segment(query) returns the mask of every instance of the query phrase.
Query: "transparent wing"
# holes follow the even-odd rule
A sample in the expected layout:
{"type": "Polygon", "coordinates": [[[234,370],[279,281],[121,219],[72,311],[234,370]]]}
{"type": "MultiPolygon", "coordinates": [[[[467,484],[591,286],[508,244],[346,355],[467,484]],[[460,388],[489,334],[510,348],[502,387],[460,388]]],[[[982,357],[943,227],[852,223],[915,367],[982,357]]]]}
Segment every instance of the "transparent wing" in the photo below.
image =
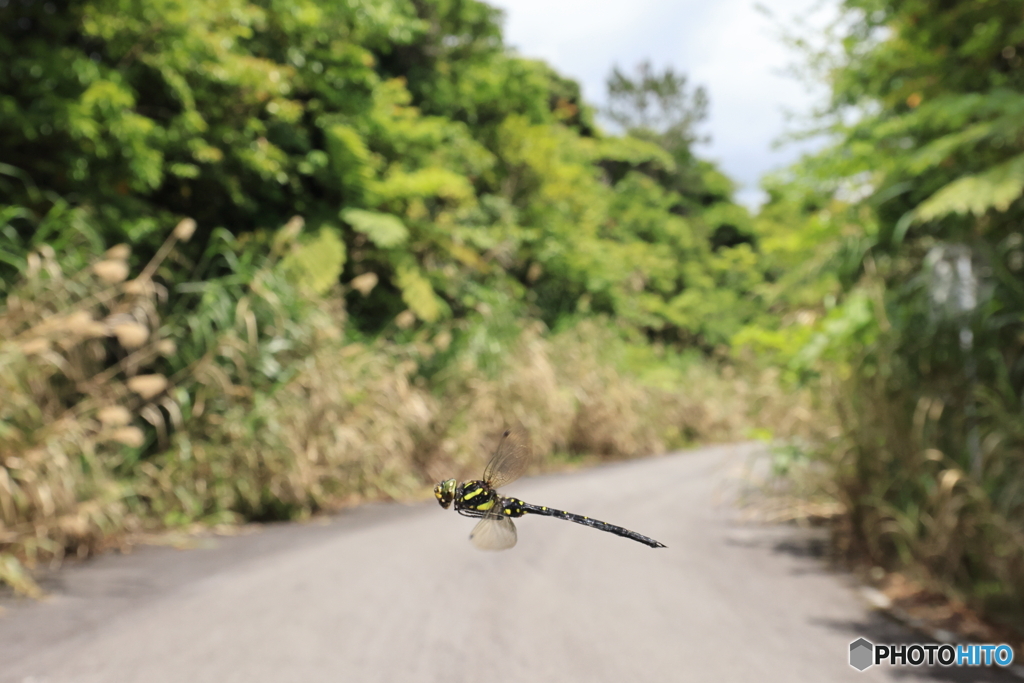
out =
{"type": "Polygon", "coordinates": [[[491,488],[498,488],[512,482],[520,477],[527,467],[532,455],[532,449],[528,432],[520,422],[505,430],[494,455],[484,470],[483,479],[491,488]]]}
{"type": "Polygon", "coordinates": [[[517,530],[511,518],[503,515],[499,512],[491,512],[481,519],[474,528],[470,535],[470,539],[476,548],[483,550],[502,550],[511,548],[517,544],[517,530]]]}

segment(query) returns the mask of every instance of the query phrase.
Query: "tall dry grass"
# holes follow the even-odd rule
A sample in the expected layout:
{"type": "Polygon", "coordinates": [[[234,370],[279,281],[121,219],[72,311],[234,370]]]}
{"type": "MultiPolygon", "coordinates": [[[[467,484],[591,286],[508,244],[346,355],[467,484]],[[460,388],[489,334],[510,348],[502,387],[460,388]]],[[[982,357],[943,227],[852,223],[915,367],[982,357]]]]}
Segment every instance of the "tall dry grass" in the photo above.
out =
{"type": "MultiPolygon", "coordinates": [[[[137,525],[126,502],[126,487],[115,474],[129,450],[140,448],[147,439],[142,427],[168,402],[168,378],[146,370],[156,358],[175,353],[175,346],[161,334],[157,310],[162,288],[152,280],[152,273],[178,239],[188,239],[195,224],[185,221],[174,230],[158,257],[136,278],[129,280],[129,248],[122,244],[111,249],[89,267],[73,274],[63,273],[53,249],[46,246],[29,256],[22,283],[15,287],[0,309],[0,483],[0,552],[13,550],[33,564],[43,558],[58,561],[69,551],[85,557],[108,535],[137,525]]],[[[0,558],[0,578],[26,593],[36,591],[9,553],[0,558]]]]}
{"type": "Polygon", "coordinates": [[[986,404],[987,388],[972,388],[939,377],[915,384],[900,376],[901,361],[889,355],[885,344],[879,344],[879,353],[892,372],[856,375],[838,384],[833,397],[842,431],[827,453],[838,498],[845,512],[840,546],[854,561],[904,572],[927,588],[978,609],[992,619],[1020,630],[1024,629],[1024,469],[1024,421],[1019,414],[1003,412],[1004,397],[986,404]],[[972,427],[965,402],[978,401],[978,469],[973,468],[969,451],[964,445],[972,427]]]}

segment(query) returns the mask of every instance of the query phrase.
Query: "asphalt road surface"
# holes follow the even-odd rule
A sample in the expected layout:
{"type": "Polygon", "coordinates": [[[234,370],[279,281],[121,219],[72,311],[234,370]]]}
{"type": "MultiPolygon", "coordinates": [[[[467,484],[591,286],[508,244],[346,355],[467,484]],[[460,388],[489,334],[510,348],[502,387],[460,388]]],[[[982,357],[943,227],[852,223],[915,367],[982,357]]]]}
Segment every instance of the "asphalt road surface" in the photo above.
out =
{"type": "Polygon", "coordinates": [[[372,504],[315,523],[271,526],[256,534],[216,539],[206,548],[143,547],[128,555],[111,553],[80,566],[63,569],[45,580],[52,597],[41,603],[5,598],[0,619],[0,681],[21,683],[96,682],[346,682],[543,683],[663,681],[1013,681],[1006,671],[875,666],[860,674],[847,664],[849,643],[861,636],[878,643],[922,640],[867,608],[849,577],[831,570],[815,552],[815,539],[793,529],[741,523],[734,505],[736,474],[757,452],[753,446],[726,446],[515,482],[505,492],[532,502],[590,515],[650,535],[669,546],[661,550],[564,521],[531,516],[518,520],[519,544],[512,550],[492,554],[475,550],[467,539],[474,522],[428,502],[409,506],[372,504]]]}

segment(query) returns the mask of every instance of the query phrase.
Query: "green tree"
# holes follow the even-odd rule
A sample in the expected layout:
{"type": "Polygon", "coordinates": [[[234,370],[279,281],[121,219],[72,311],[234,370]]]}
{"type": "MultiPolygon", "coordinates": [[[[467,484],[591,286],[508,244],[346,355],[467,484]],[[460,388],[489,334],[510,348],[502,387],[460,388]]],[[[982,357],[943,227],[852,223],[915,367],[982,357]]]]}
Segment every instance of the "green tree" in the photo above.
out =
{"type": "Polygon", "coordinates": [[[709,101],[705,89],[700,85],[691,93],[688,88],[688,77],[668,67],[662,72],[656,71],[648,60],[636,65],[632,78],[615,65],[606,82],[608,103],[604,114],[630,135],[643,138],[656,138],[660,144],[671,152],[689,152],[695,142],[707,141],[707,137],[698,135],[695,129],[698,124],[706,119],[709,101]]]}

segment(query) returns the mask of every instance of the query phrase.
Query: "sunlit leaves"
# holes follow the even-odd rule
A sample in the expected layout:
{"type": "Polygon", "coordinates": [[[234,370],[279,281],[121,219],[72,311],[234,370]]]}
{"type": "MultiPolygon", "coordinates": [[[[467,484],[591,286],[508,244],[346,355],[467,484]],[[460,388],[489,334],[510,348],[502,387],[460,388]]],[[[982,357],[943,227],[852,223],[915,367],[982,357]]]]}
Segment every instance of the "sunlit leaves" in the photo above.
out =
{"type": "Polygon", "coordinates": [[[459,204],[471,201],[474,197],[473,189],[469,182],[463,175],[441,168],[431,167],[409,172],[394,167],[382,181],[374,186],[375,194],[382,203],[394,202],[398,200],[408,200],[416,198],[435,198],[459,204]]]}
{"type": "Polygon", "coordinates": [[[386,249],[396,247],[406,242],[409,235],[408,230],[399,218],[394,215],[350,208],[341,212],[341,217],[356,230],[364,234],[377,246],[386,249]]]}
{"type": "Polygon", "coordinates": [[[415,265],[406,262],[398,265],[396,271],[396,282],[402,292],[402,298],[416,316],[427,323],[435,322],[440,318],[446,308],[436,295],[429,281],[415,265]]]}
{"type": "MultiPolygon", "coordinates": [[[[502,293],[497,299],[521,298],[549,323],[576,311],[579,297],[589,297],[590,310],[628,316],[635,326],[674,331],[659,306],[689,288],[705,291],[748,281],[747,277],[725,277],[709,247],[713,231],[724,225],[744,231],[746,213],[729,203],[732,185],[709,164],[694,161],[687,148],[649,130],[646,138],[599,136],[578,85],[541,62],[522,59],[502,46],[498,12],[485,4],[286,0],[219,0],[194,7],[181,0],[95,0],[86,13],[52,20],[67,36],[59,59],[51,58],[42,42],[3,43],[19,80],[0,90],[0,138],[13,141],[10,160],[45,191],[74,197],[99,234],[138,244],[142,251],[156,224],[194,215],[198,228],[192,259],[219,226],[239,237],[304,215],[318,237],[299,240],[282,269],[308,289],[325,292],[347,262],[350,279],[371,271],[381,278],[352,319],[373,329],[408,308],[419,322],[434,322],[453,312],[474,311],[483,289],[502,293]]],[[[40,218],[31,212],[12,212],[16,232],[29,233],[40,218]]],[[[699,316],[691,316],[682,337],[697,340],[703,334],[699,316]]]]}
{"type": "Polygon", "coordinates": [[[978,217],[991,209],[1004,213],[1024,192],[1024,155],[1020,155],[1008,161],[993,167],[980,174],[965,176],[947,185],[917,207],[913,215],[915,220],[923,222],[937,219],[950,214],[973,214],[978,217]]]}
{"type": "Polygon", "coordinates": [[[371,156],[361,136],[351,127],[340,124],[328,126],[324,131],[327,143],[327,150],[335,180],[343,192],[356,201],[362,201],[367,190],[374,177],[374,170],[371,164],[371,156]]]}
{"type": "Polygon", "coordinates": [[[281,266],[290,279],[301,287],[319,295],[323,295],[336,285],[345,262],[345,246],[335,229],[324,226],[316,236],[297,245],[282,259],[281,266]]]}
{"type": "Polygon", "coordinates": [[[640,166],[644,164],[651,164],[654,168],[671,172],[676,170],[676,164],[670,153],[654,143],[629,136],[622,137],[610,137],[601,139],[598,144],[597,156],[601,159],[623,162],[633,166],[640,166]]]}

